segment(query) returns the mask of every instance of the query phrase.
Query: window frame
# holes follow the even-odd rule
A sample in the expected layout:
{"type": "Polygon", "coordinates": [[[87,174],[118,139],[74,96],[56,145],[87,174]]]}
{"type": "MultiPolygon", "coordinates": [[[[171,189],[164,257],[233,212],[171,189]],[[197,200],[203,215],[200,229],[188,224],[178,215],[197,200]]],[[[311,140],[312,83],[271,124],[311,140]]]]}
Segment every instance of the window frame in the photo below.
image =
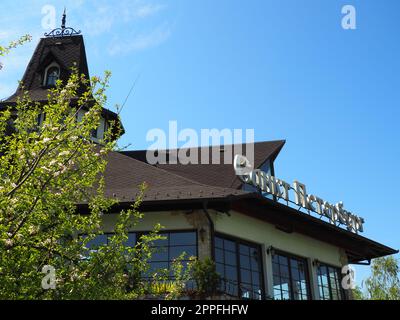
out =
{"type": "MultiPolygon", "coordinates": [[[[180,233],[187,233],[191,232],[195,234],[195,244],[193,245],[175,245],[171,247],[188,246],[194,246],[195,248],[195,252],[197,259],[199,255],[199,250],[198,246],[199,242],[198,230],[196,229],[178,229],[176,230],[163,230],[158,232],[157,234],[162,236],[163,234],[180,233]]],[[[167,244],[168,252],[168,261],[163,260],[161,261],[152,261],[156,263],[160,262],[164,263],[167,262],[168,266],[167,268],[170,272],[171,268],[171,264],[173,260],[170,260],[170,237],[168,237],[168,246],[167,244]]],[[[136,231],[136,242],[143,235],[145,235],[151,233],[151,231],[136,231]]],[[[150,264],[152,263],[151,259],[147,262],[150,264]]],[[[167,277],[171,280],[173,280],[173,277],[167,277]]],[[[145,279],[150,277],[144,276],[144,280],[145,279]]],[[[189,259],[186,259],[182,261],[189,261],[189,259]]]]}
{"type": "Polygon", "coordinates": [[[329,268],[331,268],[338,272],[337,273],[339,285],[339,289],[340,297],[337,301],[347,300],[347,296],[346,291],[342,286],[341,283],[343,278],[343,274],[341,272],[341,267],[336,266],[326,263],[319,261],[318,260],[317,269],[316,267],[317,275],[317,283],[319,298],[321,300],[325,300],[329,301],[330,300],[334,301],[332,293],[332,289],[331,278],[329,275],[329,268]],[[325,299],[325,297],[321,297],[320,288],[323,287],[320,283],[320,279],[319,268],[323,267],[327,268],[328,273],[327,275],[328,283],[329,295],[329,299],[325,299]]]}
{"type": "MultiPolygon", "coordinates": [[[[266,296],[266,291],[264,271],[264,267],[262,249],[262,245],[258,243],[249,241],[247,240],[230,235],[218,232],[214,233],[214,241],[212,250],[214,258],[214,263],[217,264],[216,258],[216,243],[215,238],[223,238],[221,239],[234,242],[236,251],[236,263],[237,285],[238,289],[237,296],[238,298],[243,299],[256,300],[249,298],[244,298],[242,295],[242,289],[241,287],[244,283],[243,284],[241,274],[240,255],[240,246],[241,244],[246,246],[255,248],[258,250],[260,258],[259,264],[260,286],[261,291],[260,300],[264,300],[266,296]]],[[[226,266],[225,260],[223,265],[226,266]]],[[[252,273],[254,271],[248,270],[252,273]]]]}
{"type": "MultiPolygon", "coordinates": [[[[293,282],[293,278],[291,264],[291,259],[299,260],[303,261],[306,269],[304,273],[305,274],[306,286],[307,299],[305,301],[311,300],[313,299],[311,287],[311,274],[310,276],[311,269],[309,266],[307,257],[300,256],[295,254],[274,248],[272,253],[271,258],[275,255],[279,255],[288,258],[289,284],[289,294],[290,298],[288,300],[296,301],[294,298],[293,282]]],[[[272,268],[271,272],[274,279],[274,266],[273,259],[271,262],[272,268]]],[[[275,298],[274,280],[272,280],[273,291],[271,295],[275,298]]],[[[282,297],[282,292],[281,295],[282,297]]]]}
{"type": "Polygon", "coordinates": [[[49,71],[53,68],[57,68],[58,70],[58,77],[56,81],[60,79],[61,77],[61,69],[58,63],[54,62],[52,62],[47,66],[45,70],[44,75],[43,87],[48,88],[54,87],[56,85],[54,84],[48,84],[49,75],[49,71]]]}
{"type": "MultiPolygon", "coordinates": [[[[94,238],[88,242],[95,240],[96,238],[96,237],[103,236],[103,235],[106,236],[107,243],[106,241],[107,246],[109,243],[109,237],[114,235],[116,233],[114,232],[104,232],[100,234],[99,234],[94,238]]],[[[134,231],[128,231],[127,233],[129,237],[130,234],[134,234],[135,236],[134,247],[137,243],[138,236],[138,232],[134,231]]],[[[83,236],[87,237],[87,235],[86,234],[82,234],[79,236],[83,236]]],[[[89,250],[96,250],[98,249],[94,249],[86,248],[89,250]]]]}

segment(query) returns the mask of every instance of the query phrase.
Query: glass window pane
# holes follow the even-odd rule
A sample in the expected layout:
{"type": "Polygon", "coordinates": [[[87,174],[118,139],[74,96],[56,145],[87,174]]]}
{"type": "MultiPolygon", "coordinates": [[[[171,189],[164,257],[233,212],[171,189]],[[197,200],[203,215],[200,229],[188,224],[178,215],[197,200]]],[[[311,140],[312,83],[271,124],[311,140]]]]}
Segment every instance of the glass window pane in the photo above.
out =
{"type": "Polygon", "coordinates": [[[281,283],[281,278],[278,276],[274,276],[273,278],[273,282],[274,286],[276,285],[280,285],[281,283]]]}
{"type": "Polygon", "coordinates": [[[225,277],[225,269],[223,264],[217,263],[216,264],[216,271],[223,277],[225,277]]]}
{"type": "Polygon", "coordinates": [[[249,247],[245,245],[240,244],[242,245],[239,246],[240,254],[246,255],[249,255],[249,247]]]}
{"type": "Polygon", "coordinates": [[[247,270],[243,269],[242,268],[240,273],[241,275],[241,282],[250,283],[251,283],[251,272],[247,270]]]}
{"type": "Polygon", "coordinates": [[[225,260],[225,264],[229,265],[236,266],[237,263],[236,258],[236,254],[232,252],[229,251],[225,251],[225,256],[224,254],[225,260]]]}
{"type": "Polygon", "coordinates": [[[227,250],[234,252],[236,252],[236,247],[234,242],[229,240],[224,240],[224,249],[227,250]]]}
{"type": "Polygon", "coordinates": [[[284,290],[289,291],[290,287],[289,289],[289,279],[287,278],[282,278],[281,281],[281,286],[282,290],[284,290]]]}
{"type": "Polygon", "coordinates": [[[223,249],[223,240],[221,238],[217,237],[215,237],[215,247],[223,249]]]}
{"type": "Polygon", "coordinates": [[[155,247],[151,258],[150,261],[168,261],[168,248],[166,247],[155,247]]]}
{"type": "Polygon", "coordinates": [[[279,263],[280,264],[286,266],[288,265],[288,258],[284,256],[280,255],[278,255],[279,263]]]}
{"type": "Polygon", "coordinates": [[[224,250],[219,249],[215,249],[215,261],[218,262],[222,263],[224,262],[223,251],[224,250]]]}
{"type": "Polygon", "coordinates": [[[168,246],[168,234],[161,234],[159,235],[163,238],[161,239],[156,240],[151,243],[153,247],[154,246],[168,246]]]}
{"type": "Polygon", "coordinates": [[[289,291],[284,290],[283,292],[282,290],[282,299],[285,300],[289,300],[290,298],[290,296],[289,291]]]}
{"type": "Polygon", "coordinates": [[[249,256],[241,255],[240,256],[240,267],[243,268],[250,269],[250,260],[249,256]]]}
{"type": "Polygon", "coordinates": [[[174,233],[170,233],[170,244],[171,246],[180,245],[196,245],[196,233],[194,232],[178,232],[174,233]]]}
{"type": "Polygon", "coordinates": [[[87,242],[86,247],[89,249],[94,250],[98,248],[100,246],[107,244],[107,236],[106,234],[102,234],[97,236],[93,239],[87,242]]]}
{"type": "Polygon", "coordinates": [[[230,280],[237,281],[237,271],[236,267],[226,266],[225,269],[225,277],[230,280]]]}
{"type": "Polygon", "coordinates": [[[163,269],[168,269],[168,263],[166,262],[151,262],[150,264],[149,262],[150,268],[150,270],[149,268],[150,275],[156,272],[160,272],[163,269]]]}
{"type": "Polygon", "coordinates": [[[279,264],[273,263],[273,273],[274,275],[278,275],[279,277],[280,273],[280,268],[279,264]]]}
{"type": "Polygon", "coordinates": [[[289,278],[289,270],[288,266],[285,266],[281,265],[280,268],[279,267],[281,277],[289,278]]]}
{"type": "Polygon", "coordinates": [[[295,259],[291,259],[290,263],[291,261],[291,268],[294,268],[299,269],[299,265],[297,260],[295,259]]]}
{"type": "Polygon", "coordinates": [[[252,284],[256,286],[260,286],[261,284],[261,274],[257,272],[252,272],[252,284]]]}
{"type": "Polygon", "coordinates": [[[282,293],[280,289],[281,288],[274,288],[274,299],[279,300],[283,299],[282,298],[282,293]]]}
{"type": "Polygon", "coordinates": [[[128,233],[128,238],[126,242],[125,243],[126,246],[133,247],[136,245],[136,233],[128,233]]]}
{"type": "Polygon", "coordinates": [[[251,267],[252,270],[255,271],[261,271],[259,267],[260,266],[261,258],[259,250],[254,249],[250,249],[251,267]]]}
{"type": "Polygon", "coordinates": [[[183,259],[186,260],[190,258],[192,256],[196,256],[196,247],[194,246],[179,246],[177,247],[171,247],[170,250],[170,259],[172,260],[177,258],[184,252],[186,253],[183,259]]]}

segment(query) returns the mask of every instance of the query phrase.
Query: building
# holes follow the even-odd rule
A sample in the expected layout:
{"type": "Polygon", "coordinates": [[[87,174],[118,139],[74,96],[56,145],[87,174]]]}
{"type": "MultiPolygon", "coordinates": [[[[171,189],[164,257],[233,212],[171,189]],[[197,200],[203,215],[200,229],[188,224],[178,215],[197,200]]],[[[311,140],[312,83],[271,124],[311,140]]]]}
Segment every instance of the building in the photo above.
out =
{"type": "MultiPolygon", "coordinates": [[[[211,257],[223,279],[220,287],[222,298],[264,299],[349,299],[349,293],[341,287],[342,267],[399,252],[384,245],[361,236],[363,220],[344,210],[340,204],[332,205],[312,195],[307,195],[304,185],[297,182],[293,186],[275,178],[274,162],[286,142],[282,140],[254,143],[254,167],[262,170],[249,172],[248,179],[238,176],[233,165],[240,165],[233,153],[229,153],[230,163],[224,161],[226,153],[231,152],[231,146],[221,146],[194,148],[190,152],[209,154],[210,158],[209,164],[194,164],[168,163],[152,165],[148,163],[145,150],[140,150],[110,153],[106,174],[106,195],[118,199],[120,204],[114,213],[104,216],[104,235],[97,239],[98,243],[107,241],[107,234],[112,232],[119,210],[130,206],[137,196],[137,186],[144,181],[149,187],[145,194],[141,209],[145,214],[144,220],[130,235],[133,242],[142,233],[150,231],[156,222],[163,225],[166,238],[161,244],[165,250],[153,257],[151,264],[154,269],[169,267],[173,258],[184,252],[201,258],[211,257]],[[219,155],[220,164],[212,164],[211,157],[214,150],[219,155]],[[294,200],[288,193],[294,193],[294,200]]],[[[75,64],[79,71],[89,77],[83,36],[63,24],[62,28],[53,31],[40,41],[22,79],[25,87],[33,101],[46,101],[48,89],[52,87],[57,79],[68,79],[70,67],[75,64]]],[[[118,115],[104,108],[100,127],[93,134],[94,142],[101,138],[110,120],[116,120],[118,115]]],[[[22,91],[19,87],[15,94],[0,103],[0,108],[15,104],[22,91]]],[[[159,150],[170,160],[174,157],[175,150],[159,150]]],[[[87,209],[84,203],[78,205],[83,214],[87,209]]],[[[243,145],[244,152],[249,145],[243,145]]]]}

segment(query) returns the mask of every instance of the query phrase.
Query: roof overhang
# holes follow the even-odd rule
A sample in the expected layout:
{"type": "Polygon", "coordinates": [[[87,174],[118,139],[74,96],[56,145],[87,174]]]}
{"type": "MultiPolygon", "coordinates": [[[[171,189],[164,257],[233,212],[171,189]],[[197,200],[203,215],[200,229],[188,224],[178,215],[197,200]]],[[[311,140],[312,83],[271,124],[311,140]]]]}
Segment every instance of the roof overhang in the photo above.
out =
{"type": "Polygon", "coordinates": [[[355,263],[397,253],[400,251],[391,248],[372,240],[334,225],[273,200],[266,198],[259,194],[244,195],[241,200],[235,200],[232,204],[232,209],[245,214],[275,225],[278,229],[288,233],[296,232],[343,249],[347,253],[348,257],[349,263],[355,263]]]}

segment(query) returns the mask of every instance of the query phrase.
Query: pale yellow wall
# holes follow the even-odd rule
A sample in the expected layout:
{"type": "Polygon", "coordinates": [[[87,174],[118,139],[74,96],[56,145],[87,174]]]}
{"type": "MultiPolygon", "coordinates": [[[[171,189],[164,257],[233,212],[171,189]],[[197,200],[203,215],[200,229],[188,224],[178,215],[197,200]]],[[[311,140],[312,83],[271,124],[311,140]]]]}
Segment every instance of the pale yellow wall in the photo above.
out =
{"type": "MultiPolygon", "coordinates": [[[[177,211],[173,212],[149,212],[145,213],[144,217],[132,231],[151,231],[155,224],[159,223],[163,226],[165,230],[194,229],[193,225],[190,224],[183,211],[177,211]]],[[[117,214],[107,214],[103,216],[103,230],[106,232],[112,232],[115,222],[117,218],[117,214]]]]}
{"type": "Polygon", "coordinates": [[[273,246],[274,248],[308,258],[312,258],[317,259],[322,262],[337,266],[342,266],[340,258],[341,256],[339,248],[317,240],[297,233],[286,233],[275,228],[275,226],[257,219],[245,215],[237,212],[231,211],[230,216],[221,213],[213,214],[213,218],[216,232],[224,233],[235,236],[239,238],[260,244],[264,244],[266,247],[273,246]]]}
{"type": "MultiPolygon", "coordinates": [[[[222,213],[216,213],[210,210],[215,226],[215,231],[233,236],[263,245],[267,248],[272,245],[274,248],[308,258],[317,259],[322,262],[337,266],[342,266],[340,258],[341,256],[339,248],[306,236],[296,233],[286,233],[279,230],[270,224],[234,211],[230,211],[230,216],[222,213]]],[[[167,230],[196,229],[190,218],[190,214],[180,211],[173,211],[171,212],[146,212],[144,219],[131,231],[150,231],[156,223],[160,223],[167,230]]],[[[104,225],[103,227],[105,232],[112,232],[117,216],[116,214],[108,214],[103,216],[104,225]]]]}

